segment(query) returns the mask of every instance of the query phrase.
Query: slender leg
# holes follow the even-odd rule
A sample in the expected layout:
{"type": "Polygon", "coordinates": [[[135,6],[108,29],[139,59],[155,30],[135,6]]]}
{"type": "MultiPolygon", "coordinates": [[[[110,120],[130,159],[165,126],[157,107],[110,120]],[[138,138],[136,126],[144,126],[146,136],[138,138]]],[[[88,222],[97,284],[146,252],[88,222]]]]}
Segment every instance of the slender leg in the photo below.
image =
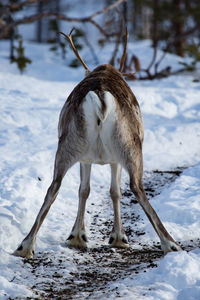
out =
{"type": "Polygon", "coordinates": [[[152,207],[146,196],[143,186],[142,181],[142,172],[143,174],[142,165],[142,158],[141,156],[139,160],[134,163],[130,163],[128,166],[132,165],[131,169],[129,166],[128,171],[130,176],[130,187],[133,192],[135,195],[139,203],[142,207],[145,213],[149,219],[151,223],[159,237],[161,242],[161,247],[165,254],[168,252],[173,251],[177,251],[181,250],[180,246],[178,245],[167,231],[163,224],[162,223],[154,209],[152,207]],[[138,165],[137,167],[137,163],[138,161],[138,165]]]}
{"type": "Polygon", "coordinates": [[[59,190],[63,178],[68,169],[77,161],[75,158],[69,160],[69,158],[63,157],[63,153],[64,153],[62,144],[59,144],[58,149],[56,155],[53,180],[49,188],[45,197],[44,202],[29,233],[25,238],[17,249],[13,254],[17,256],[32,258],[34,254],[35,244],[36,240],[36,236],[52,204],[55,200],[59,190]]]}
{"type": "Polygon", "coordinates": [[[109,241],[110,246],[113,247],[125,248],[129,247],[128,240],[124,231],[121,219],[120,206],[121,192],[120,188],[121,172],[122,168],[120,164],[111,164],[111,181],[110,194],[113,202],[114,216],[114,224],[112,232],[109,241]]]}
{"type": "Polygon", "coordinates": [[[90,182],[91,164],[86,164],[80,163],[80,177],[81,181],[79,189],[79,204],[78,211],[75,223],[72,229],[72,231],[68,239],[68,244],[70,247],[81,248],[86,248],[87,246],[86,241],[87,243],[87,236],[86,238],[84,219],[86,201],[89,195],[90,191],[90,182]]]}

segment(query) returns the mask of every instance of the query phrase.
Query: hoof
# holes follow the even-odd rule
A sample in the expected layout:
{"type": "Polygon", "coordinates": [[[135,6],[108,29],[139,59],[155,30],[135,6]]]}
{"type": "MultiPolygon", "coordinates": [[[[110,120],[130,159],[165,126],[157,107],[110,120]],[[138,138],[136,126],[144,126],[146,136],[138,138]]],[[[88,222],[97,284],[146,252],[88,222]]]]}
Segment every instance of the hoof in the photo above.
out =
{"type": "Polygon", "coordinates": [[[180,250],[182,250],[180,246],[174,241],[163,241],[165,242],[161,242],[161,248],[163,251],[165,256],[168,252],[182,251],[180,250]]]}
{"type": "Polygon", "coordinates": [[[67,240],[67,245],[70,247],[81,249],[83,249],[87,248],[87,237],[85,233],[86,232],[81,232],[83,233],[80,233],[76,235],[72,233],[70,235],[67,240]]]}
{"type": "Polygon", "coordinates": [[[28,245],[24,242],[22,242],[22,243],[13,253],[14,256],[17,256],[25,258],[33,258],[34,254],[35,254],[33,246],[31,247],[29,246],[28,248],[28,245]]]}
{"type": "Polygon", "coordinates": [[[129,246],[128,240],[125,234],[119,235],[112,233],[109,240],[109,246],[113,248],[128,248],[129,246]]]}

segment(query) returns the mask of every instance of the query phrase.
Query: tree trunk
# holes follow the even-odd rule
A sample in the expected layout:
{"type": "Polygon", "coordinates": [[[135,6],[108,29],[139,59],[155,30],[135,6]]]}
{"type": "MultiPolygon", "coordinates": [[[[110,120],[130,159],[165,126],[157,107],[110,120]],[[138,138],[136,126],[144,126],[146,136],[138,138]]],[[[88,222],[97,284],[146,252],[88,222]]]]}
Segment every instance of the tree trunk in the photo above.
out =
{"type": "MultiPolygon", "coordinates": [[[[61,13],[60,12],[60,0],[58,0],[56,1],[56,5],[55,9],[57,14],[61,13]]],[[[57,38],[56,36],[57,40],[58,44],[60,41],[60,34],[57,34],[57,38]]],[[[58,28],[60,29],[60,21],[61,20],[57,19],[58,28]]]]}
{"type": "Polygon", "coordinates": [[[173,30],[175,34],[174,45],[175,49],[177,54],[183,57],[184,55],[184,38],[181,38],[184,32],[184,25],[183,18],[181,10],[181,0],[173,0],[174,5],[174,9],[176,13],[174,15],[173,26],[173,30]]]}
{"type": "MultiPolygon", "coordinates": [[[[42,41],[42,19],[39,19],[37,22],[37,30],[36,28],[37,32],[37,36],[36,38],[38,43],[41,43],[42,41]]],[[[37,9],[37,13],[40,14],[43,12],[43,3],[42,1],[38,1],[37,9]]]]}
{"type": "Polygon", "coordinates": [[[159,8],[159,0],[153,0],[153,14],[152,35],[153,48],[157,48],[158,40],[158,24],[159,8]]]}

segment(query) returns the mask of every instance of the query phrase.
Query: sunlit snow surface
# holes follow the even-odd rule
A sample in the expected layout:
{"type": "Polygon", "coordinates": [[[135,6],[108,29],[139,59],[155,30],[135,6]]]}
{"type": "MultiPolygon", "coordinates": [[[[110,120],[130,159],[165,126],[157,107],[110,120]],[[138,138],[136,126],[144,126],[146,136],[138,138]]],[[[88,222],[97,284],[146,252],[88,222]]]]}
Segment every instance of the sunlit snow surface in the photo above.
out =
{"type": "MultiPolygon", "coordinates": [[[[57,124],[60,111],[67,97],[73,88],[85,75],[82,69],[74,70],[67,67],[66,62],[48,52],[48,47],[31,44],[27,44],[28,55],[33,61],[24,75],[20,76],[15,65],[10,65],[7,58],[8,54],[8,45],[1,42],[0,53],[0,190],[0,299],[19,297],[35,297],[30,290],[31,282],[30,274],[23,269],[23,259],[10,255],[29,231],[41,205],[52,177],[54,157],[57,145],[57,124]]],[[[151,203],[169,231],[175,239],[183,243],[200,238],[200,82],[193,82],[194,77],[190,75],[180,75],[161,80],[136,82],[129,83],[140,104],[143,115],[145,131],[144,152],[144,170],[173,170],[177,168],[184,168],[183,173],[168,187],[163,190],[161,194],[152,199],[151,203]]],[[[145,273],[141,273],[136,277],[129,276],[125,279],[109,284],[109,290],[118,285],[118,295],[123,299],[172,299],[184,300],[200,299],[200,250],[198,248],[190,252],[169,253],[160,262],[157,268],[149,270],[145,273]]],[[[59,253],[64,251],[66,255],[72,255],[73,251],[63,247],[75,219],[78,204],[79,166],[75,165],[65,177],[61,190],[40,231],[37,240],[36,253],[40,251],[52,251],[59,253]]],[[[103,202],[109,191],[110,171],[109,166],[93,166],[91,181],[91,195],[87,202],[103,202]]],[[[154,231],[141,210],[143,221],[138,223],[138,227],[147,233],[139,238],[144,243],[150,244],[158,239],[154,231]]],[[[144,62],[151,51],[148,42],[134,45],[137,54],[144,55],[144,62]]],[[[100,62],[105,63],[106,57],[110,57],[111,49],[101,51],[100,62]]],[[[174,67],[178,67],[178,60],[175,56],[169,55],[166,63],[171,63],[174,67]]],[[[123,172],[122,185],[128,181],[127,175],[123,172]]],[[[106,299],[115,299],[116,295],[107,293],[106,299]]],[[[66,267],[66,273],[72,271],[72,267],[69,263],[66,267]]],[[[85,226],[91,221],[88,214],[85,226]]]]}

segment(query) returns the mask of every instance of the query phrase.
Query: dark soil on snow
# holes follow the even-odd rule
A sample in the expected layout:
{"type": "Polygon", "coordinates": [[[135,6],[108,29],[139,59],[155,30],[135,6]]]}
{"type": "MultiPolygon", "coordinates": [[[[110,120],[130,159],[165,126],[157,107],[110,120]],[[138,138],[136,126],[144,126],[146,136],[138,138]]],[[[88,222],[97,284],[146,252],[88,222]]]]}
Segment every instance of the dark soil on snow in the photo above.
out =
{"type": "MultiPolygon", "coordinates": [[[[142,244],[142,236],[138,242],[138,238],[146,233],[137,229],[137,221],[142,219],[134,208],[138,205],[136,200],[127,185],[123,187],[121,205],[123,225],[130,242],[130,248],[125,249],[113,249],[106,246],[101,246],[103,241],[109,239],[109,235],[112,229],[112,221],[106,220],[104,215],[107,208],[103,207],[102,209],[96,208],[94,204],[91,204],[93,209],[92,214],[93,221],[90,226],[90,238],[95,242],[95,246],[84,251],[74,249],[73,257],[66,257],[64,254],[59,256],[53,252],[38,253],[34,259],[23,259],[24,267],[28,264],[34,280],[35,284],[31,288],[35,293],[38,299],[98,299],[106,299],[105,291],[107,286],[118,279],[126,278],[128,275],[137,276],[138,273],[145,272],[150,268],[156,268],[158,262],[163,256],[159,243],[153,243],[149,245],[142,244]],[[66,266],[66,261],[74,267],[68,276],[62,271],[66,266]],[[131,248],[134,243],[138,243],[139,250],[131,248]],[[131,209],[126,209],[128,205],[131,209]]],[[[149,200],[159,194],[166,188],[181,174],[182,170],[178,169],[179,170],[162,172],[161,171],[147,172],[144,175],[144,186],[149,200]]],[[[195,241],[191,240],[185,245],[181,245],[183,249],[188,251],[200,245],[200,241],[195,241]]],[[[110,291],[115,294],[116,299],[119,297],[117,287],[110,291]]]]}

